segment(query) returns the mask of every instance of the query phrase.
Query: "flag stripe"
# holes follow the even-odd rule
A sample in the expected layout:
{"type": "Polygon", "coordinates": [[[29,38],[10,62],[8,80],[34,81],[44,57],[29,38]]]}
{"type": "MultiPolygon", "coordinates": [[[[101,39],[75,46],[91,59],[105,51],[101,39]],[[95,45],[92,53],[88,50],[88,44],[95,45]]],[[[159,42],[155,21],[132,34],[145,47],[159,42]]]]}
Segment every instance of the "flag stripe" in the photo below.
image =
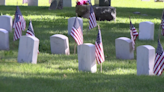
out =
{"type": "Polygon", "coordinates": [[[14,32],[14,36],[13,37],[14,41],[20,38],[22,34],[22,30],[25,30],[26,24],[25,20],[24,19],[18,6],[17,5],[14,19],[13,26],[14,30],[15,28],[14,32]]]}
{"type": "Polygon", "coordinates": [[[83,44],[83,34],[81,30],[81,28],[78,21],[77,17],[76,16],[74,23],[73,28],[72,26],[71,34],[70,34],[78,45],[83,44]]]}
{"type": "Polygon", "coordinates": [[[104,62],[105,58],[104,60],[104,55],[103,48],[101,35],[101,31],[99,30],[98,32],[97,39],[95,43],[95,54],[98,65],[99,64],[103,62],[104,62]]]}

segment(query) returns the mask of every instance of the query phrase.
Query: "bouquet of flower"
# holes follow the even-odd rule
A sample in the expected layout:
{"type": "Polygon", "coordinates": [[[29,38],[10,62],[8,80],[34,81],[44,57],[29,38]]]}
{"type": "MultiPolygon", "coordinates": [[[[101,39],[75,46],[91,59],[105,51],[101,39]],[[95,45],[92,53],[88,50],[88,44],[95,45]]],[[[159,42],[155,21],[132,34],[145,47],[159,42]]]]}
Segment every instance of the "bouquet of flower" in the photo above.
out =
{"type": "Polygon", "coordinates": [[[89,5],[88,0],[77,0],[77,5],[89,5]]]}

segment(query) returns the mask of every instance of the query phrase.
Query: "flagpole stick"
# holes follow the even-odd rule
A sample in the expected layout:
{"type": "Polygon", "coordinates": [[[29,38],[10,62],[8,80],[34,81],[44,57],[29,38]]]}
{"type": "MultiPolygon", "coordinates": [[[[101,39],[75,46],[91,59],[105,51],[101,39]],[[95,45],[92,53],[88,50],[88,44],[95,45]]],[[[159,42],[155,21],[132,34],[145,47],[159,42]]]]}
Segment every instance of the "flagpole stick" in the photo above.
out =
{"type": "MultiPolygon", "coordinates": [[[[102,74],[102,62],[101,65],[100,70],[102,74]]],[[[98,30],[100,30],[100,26],[98,24],[98,30]]]]}
{"type": "MultiPolygon", "coordinates": [[[[159,26],[158,35],[158,39],[160,39],[160,33],[161,23],[159,26]]],[[[162,20],[163,15],[164,11],[164,9],[162,13],[161,20],[162,20]]]]}
{"type": "Polygon", "coordinates": [[[74,54],[76,54],[76,42],[74,45],[74,54]]]}

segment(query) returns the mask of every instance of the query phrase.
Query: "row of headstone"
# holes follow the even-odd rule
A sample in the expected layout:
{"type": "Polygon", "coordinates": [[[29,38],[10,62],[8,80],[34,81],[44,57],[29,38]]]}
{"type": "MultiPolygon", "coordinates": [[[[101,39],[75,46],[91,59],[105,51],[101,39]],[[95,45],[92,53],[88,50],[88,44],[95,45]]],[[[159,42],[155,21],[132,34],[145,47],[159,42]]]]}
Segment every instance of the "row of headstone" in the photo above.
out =
{"type": "MultiPolygon", "coordinates": [[[[141,45],[143,46],[138,46],[137,49],[137,75],[154,75],[153,72],[153,68],[155,57],[155,48],[149,45],[141,45]]],[[[116,39],[115,40],[115,46],[116,54],[116,58],[121,59],[127,60],[128,59],[134,59],[134,51],[132,47],[132,43],[131,39],[130,39],[126,37],[120,37],[116,39]]]]}
{"type": "MultiPolygon", "coordinates": [[[[22,37],[21,36],[19,45],[18,58],[18,62],[23,62],[25,61],[35,63],[37,62],[37,58],[36,53],[33,57],[34,54],[32,53],[36,52],[38,52],[34,50],[38,50],[38,43],[39,45],[38,41],[35,42],[36,39],[31,40],[29,40],[33,38],[30,38],[22,37]],[[26,45],[25,43],[31,44],[29,45],[31,46],[26,45]],[[29,56],[29,52],[31,54],[32,56],[29,56]],[[23,42],[21,39],[24,39],[23,42]],[[24,57],[20,56],[23,55],[24,55],[24,57]],[[24,51],[26,49],[28,50],[24,51]],[[29,47],[32,46],[34,47],[29,47]],[[25,49],[23,50],[21,49],[25,49]],[[23,53],[25,54],[22,54],[23,53]]],[[[123,37],[119,37],[121,38],[117,38],[115,43],[116,51],[116,57],[120,59],[133,59],[134,57],[134,53],[131,46],[131,41],[129,38],[123,37]]],[[[60,34],[57,34],[50,37],[51,44],[50,42],[51,48],[51,52],[54,54],[64,54],[68,55],[70,54],[69,49],[69,44],[68,37],[65,36],[60,34]]],[[[7,34],[11,31],[12,27],[12,19],[10,16],[4,15],[5,16],[0,16],[0,21],[4,21],[2,22],[4,23],[0,22],[1,23],[0,27],[1,26],[2,29],[0,29],[0,37],[2,37],[0,44],[0,49],[3,50],[8,50],[9,48],[9,34],[7,34]],[[1,25],[5,24],[6,25],[2,26],[1,25]]],[[[85,50],[84,50],[78,49],[79,71],[80,70],[88,70],[92,72],[95,72],[97,68],[95,68],[95,64],[93,64],[93,62],[96,62],[92,59],[95,57],[91,57],[85,58],[90,55],[89,52],[86,56],[82,55],[81,57],[80,53],[85,53],[85,50]],[[88,68],[82,67],[86,65],[83,63],[84,65],[80,64],[81,60],[83,62],[86,62],[90,60],[92,63],[88,64],[89,66],[87,67],[88,68]],[[90,66],[90,68],[88,67],[90,66]]],[[[153,23],[147,22],[143,22],[142,24],[141,22],[139,26],[141,26],[140,30],[142,33],[141,29],[142,29],[146,31],[144,36],[149,34],[152,33],[154,34],[154,27],[153,23]],[[147,29],[144,29],[145,28],[147,29]]],[[[75,18],[75,17],[68,19],[68,27],[70,30],[71,32],[71,26],[72,28],[73,22],[72,22],[75,18]]],[[[84,43],[82,47],[79,46],[78,48],[84,48],[86,49],[87,47],[90,49],[92,49],[91,52],[91,53],[94,51],[92,51],[94,46],[86,44],[84,46],[84,43]]],[[[80,23],[81,27],[83,27],[83,20],[81,19],[79,19],[80,23]]],[[[88,51],[90,51],[91,50],[86,50],[88,51]]]]}
{"type": "MultiPolygon", "coordinates": [[[[145,22],[143,22],[139,23],[139,40],[154,40],[154,30],[155,26],[154,28],[154,23],[147,21],[145,22]]],[[[68,19],[68,35],[70,35],[74,21],[76,17],[72,17],[68,19]]],[[[80,26],[83,32],[83,19],[79,17],[78,16],[78,20],[80,24],[80,26]]]]}

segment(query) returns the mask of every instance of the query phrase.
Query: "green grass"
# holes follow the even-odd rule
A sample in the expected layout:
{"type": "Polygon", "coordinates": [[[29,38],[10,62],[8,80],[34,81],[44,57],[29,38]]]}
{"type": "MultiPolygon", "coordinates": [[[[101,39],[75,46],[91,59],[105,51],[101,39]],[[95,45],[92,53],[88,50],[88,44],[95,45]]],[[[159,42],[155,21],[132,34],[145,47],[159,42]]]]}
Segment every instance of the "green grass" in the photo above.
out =
{"type": "MultiPolygon", "coordinates": [[[[161,15],[164,7],[164,3],[160,2],[154,2],[154,0],[150,0],[149,2],[138,0],[112,0],[111,5],[116,8],[117,12],[117,17],[116,21],[96,21],[100,26],[101,30],[105,56],[105,61],[103,64],[103,69],[101,74],[100,69],[100,65],[96,65],[98,69],[96,73],[82,72],[78,70],[78,60],[77,54],[73,54],[75,42],[71,36],[67,35],[67,31],[68,19],[75,16],[75,7],[52,11],[48,10],[49,5],[47,0],[45,4],[39,0],[39,7],[29,7],[21,4],[22,0],[18,0],[18,5],[20,5],[20,9],[27,23],[26,27],[31,18],[36,36],[40,40],[39,47],[40,54],[38,55],[38,59],[37,64],[17,63],[17,59],[18,51],[19,40],[14,42],[13,39],[13,31],[9,34],[10,38],[10,51],[0,51],[0,92],[163,92],[164,88],[164,76],[137,76],[136,61],[136,50],[135,53],[135,59],[131,60],[124,60],[116,59],[115,52],[115,39],[122,36],[130,38],[129,21],[129,15],[131,18],[132,22],[138,31],[139,23],[145,21],[150,21],[155,24],[155,28],[154,41],[144,41],[136,40],[136,47],[143,45],[151,45],[156,48],[158,35],[159,25],[161,21],[161,15]],[[55,34],[63,34],[69,37],[69,41],[70,51],[71,55],[68,56],[64,55],[57,55],[51,54],[50,45],[50,36],[55,34]],[[132,13],[137,11],[142,13],[139,15],[132,13]],[[143,16],[142,14],[147,14],[147,16],[143,16]]],[[[98,30],[97,28],[92,29],[92,30],[87,32],[88,28],[88,20],[83,18],[84,43],[95,43],[96,38],[98,30]]],[[[0,6],[0,13],[3,15],[11,15],[14,19],[16,0],[7,0],[6,2],[8,6],[0,6]]],[[[161,36],[161,43],[164,47],[164,38],[161,36]]],[[[25,35],[26,31],[23,31],[23,35],[25,35]]]]}

